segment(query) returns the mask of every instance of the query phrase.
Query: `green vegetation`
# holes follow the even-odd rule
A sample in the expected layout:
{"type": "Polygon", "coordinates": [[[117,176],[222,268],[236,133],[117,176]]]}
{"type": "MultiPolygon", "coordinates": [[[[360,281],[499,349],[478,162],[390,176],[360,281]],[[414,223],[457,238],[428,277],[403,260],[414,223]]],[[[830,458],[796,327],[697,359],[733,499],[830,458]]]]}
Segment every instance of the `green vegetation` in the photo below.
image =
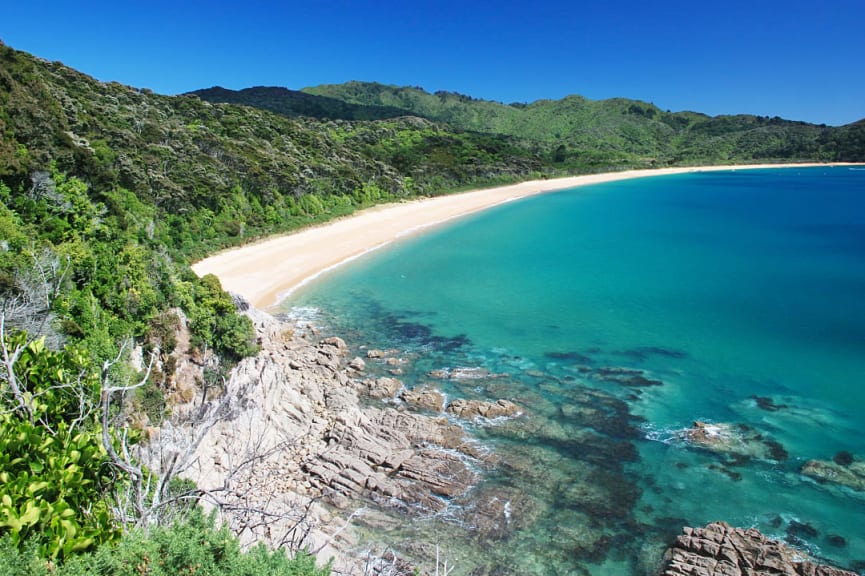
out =
{"type": "MultiPolygon", "coordinates": [[[[448,92],[428,93],[419,88],[389,86],[373,83],[351,82],[303,89],[308,94],[341,101],[351,105],[402,109],[405,113],[444,123],[456,129],[511,136],[539,143],[547,153],[545,157],[553,165],[569,170],[588,170],[609,165],[654,166],[769,161],[865,161],[865,127],[861,122],[838,128],[772,118],[747,115],[709,117],[698,113],[664,111],[650,103],[620,98],[596,101],[573,95],[557,101],[542,100],[527,104],[506,105],[448,92]]],[[[245,101],[248,105],[261,106],[261,102],[245,101]]]]}
{"type": "Polygon", "coordinates": [[[46,561],[32,543],[19,548],[9,537],[0,539],[0,573],[9,576],[87,576],[95,574],[118,576],[173,576],[185,574],[205,574],[209,576],[325,576],[330,573],[329,567],[316,568],[314,558],[300,551],[291,559],[282,551],[270,552],[260,545],[243,554],[236,539],[231,536],[226,529],[215,529],[212,520],[197,510],[185,520],[169,527],[158,528],[148,533],[132,531],[116,544],[100,547],[95,552],[74,557],[62,564],[46,561]]]}
{"type": "Polygon", "coordinates": [[[102,492],[109,481],[105,452],[101,443],[101,430],[92,412],[79,410],[79,406],[98,391],[98,383],[85,355],[74,349],[57,352],[46,350],[43,339],[28,342],[22,332],[4,341],[2,350],[17,355],[13,370],[6,359],[6,382],[12,394],[4,394],[0,424],[0,534],[8,534],[10,543],[17,545],[27,542],[37,546],[41,555],[54,559],[89,549],[98,544],[111,541],[118,535],[102,492]]]}
{"type": "Polygon", "coordinates": [[[48,62],[0,44],[0,573],[106,573],[325,574],[305,555],[294,560],[259,549],[241,555],[237,542],[211,524],[194,505],[195,487],[162,481],[131,457],[128,449],[171,410],[166,399],[173,372],[177,329],[186,325],[196,359],[213,352],[219,359],[207,385],[216,383],[234,363],[257,352],[252,326],[214,276],[197,278],[188,263],[219,249],[334,218],[379,203],[473,187],[582,172],[705,162],[820,160],[865,160],[865,122],[836,128],[747,116],[709,118],[700,114],[663,112],[650,104],[622,99],[594,102],[578,97],[508,106],[455,94],[359,83],[320,87],[303,92],[264,88],[238,92],[216,89],[172,98],[114,83],[101,83],[61,64],[48,62]],[[136,345],[151,367],[136,372],[129,353],[136,345]]]}

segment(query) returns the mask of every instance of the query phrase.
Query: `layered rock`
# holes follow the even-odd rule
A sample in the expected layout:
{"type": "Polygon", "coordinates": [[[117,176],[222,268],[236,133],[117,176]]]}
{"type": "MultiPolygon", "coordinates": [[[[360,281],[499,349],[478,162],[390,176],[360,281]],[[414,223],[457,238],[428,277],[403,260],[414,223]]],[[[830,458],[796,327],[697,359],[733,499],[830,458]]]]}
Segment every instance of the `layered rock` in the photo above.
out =
{"type": "MultiPolygon", "coordinates": [[[[195,447],[193,462],[183,473],[207,493],[206,502],[222,511],[224,521],[246,542],[261,542],[309,549],[324,561],[334,556],[341,574],[359,572],[347,550],[354,546],[350,528],[346,529],[355,514],[361,513],[364,499],[401,511],[439,512],[449,499],[464,496],[485,464],[485,453],[444,415],[426,415],[384,405],[366,406],[359,397],[392,398],[404,387],[397,378],[360,378],[366,367],[360,357],[349,361],[347,344],[336,336],[318,341],[313,332],[298,332],[268,315],[249,308],[262,350],[256,357],[245,359],[235,368],[219,399],[212,391],[203,405],[201,397],[176,410],[178,415],[210,414],[201,406],[220,406],[203,427],[167,423],[160,432],[166,444],[195,447]],[[327,503],[345,511],[341,517],[320,504],[327,503]]],[[[431,390],[417,390],[418,397],[430,400],[429,408],[436,412],[444,411],[444,396],[431,390]]]]}
{"type": "Polygon", "coordinates": [[[856,573],[830,566],[818,564],[804,556],[802,552],[777,541],[768,538],[755,529],[734,528],[723,522],[714,522],[702,528],[686,528],[666,553],[662,576],[770,576],[856,576],[856,573]]]}

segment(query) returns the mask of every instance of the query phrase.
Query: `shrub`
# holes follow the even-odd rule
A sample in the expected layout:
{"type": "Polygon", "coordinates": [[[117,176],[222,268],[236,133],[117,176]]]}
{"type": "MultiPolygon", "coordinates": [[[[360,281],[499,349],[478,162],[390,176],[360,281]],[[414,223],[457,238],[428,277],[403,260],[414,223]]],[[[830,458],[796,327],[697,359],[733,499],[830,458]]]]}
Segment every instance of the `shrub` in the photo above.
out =
{"type": "Polygon", "coordinates": [[[6,538],[0,540],[0,573],[9,576],[81,576],[95,574],[118,576],[163,576],[186,575],[231,576],[329,576],[330,566],[318,567],[313,556],[300,552],[290,559],[283,550],[271,551],[260,545],[247,552],[242,551],[238,542],[225,528],[215,529],[213,519],[197,509],[185,521],[166,528],[156,528],[149,535],[139,531],[129,533],[115,545],[104,545],[94,553],[74,557],[60,565],[41,559],[36,548],[31,545],[16,547],[6,538]]]}

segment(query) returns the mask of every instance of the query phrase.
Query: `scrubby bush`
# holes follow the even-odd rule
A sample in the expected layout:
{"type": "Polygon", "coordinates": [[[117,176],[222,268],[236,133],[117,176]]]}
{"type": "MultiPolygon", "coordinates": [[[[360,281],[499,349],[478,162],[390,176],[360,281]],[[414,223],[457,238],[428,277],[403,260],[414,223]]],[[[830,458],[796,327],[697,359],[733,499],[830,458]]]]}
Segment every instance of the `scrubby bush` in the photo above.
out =
{"type": "Polygon", "coordinates": [[[102,575],[123,576],[165,576],[188,575],[227,576],[326,576],[330,574],[330,566],[318,567],[314,557],[302,552],[290,559],[283,550],[271,551],[260,545],[244,553],[237,540],[225,528],[215,529],[212,518],[205,515],[198,509],[185,521],[166,528],[156,528],[148,534],[140,531],[131,532],[115,545],[102,546],[94,553],[76,556],[61,564],[41,558],[37,546],[30,543],[18,547],[7,537],[0,540],[0,573],[9,576],[68,576],[102,575]]]}

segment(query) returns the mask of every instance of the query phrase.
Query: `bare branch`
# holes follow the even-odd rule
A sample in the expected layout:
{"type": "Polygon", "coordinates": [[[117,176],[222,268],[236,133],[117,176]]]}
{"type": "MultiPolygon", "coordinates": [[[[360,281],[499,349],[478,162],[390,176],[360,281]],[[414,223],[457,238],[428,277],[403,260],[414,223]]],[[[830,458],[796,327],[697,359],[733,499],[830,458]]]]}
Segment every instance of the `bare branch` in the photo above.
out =
{"type": "Polygon", "coordinates": [[[0,353],[2,353],[2,360],[3,366],[2,379],[5,380],[11,392],[18,409],[33,423],[34,416],[31,404],[27,399],[19,384],[18,378],[15,369],[15,365],[24,349],[29,342],[22,345],[16,345],[11,351],[7,338],[5,301],[2,309],[0,309],[0,353]]]}

